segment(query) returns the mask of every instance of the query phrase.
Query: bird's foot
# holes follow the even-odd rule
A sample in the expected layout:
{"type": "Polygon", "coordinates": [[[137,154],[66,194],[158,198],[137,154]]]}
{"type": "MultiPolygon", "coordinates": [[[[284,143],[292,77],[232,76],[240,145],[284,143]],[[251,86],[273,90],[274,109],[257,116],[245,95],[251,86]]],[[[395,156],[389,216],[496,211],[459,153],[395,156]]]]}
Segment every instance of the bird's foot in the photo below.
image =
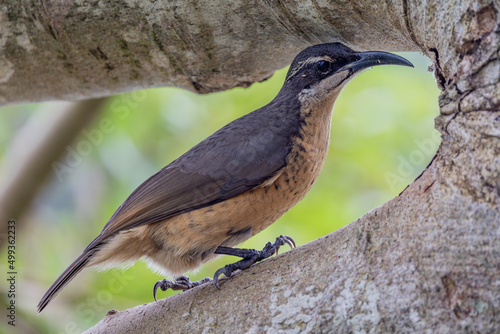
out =
{"type": "Polygon", "coordinates": [[[232,255],[242,257],[243,259],[237,262],[225,266],[216,271],[213,279],[216,287],[220,289],[218,282],[220,274],[224,274],[226,277],[230,277],[236,270],[244,270],[256,263],[278,253],[280,247],[286,244],[288,244],[292,249],[296,247],[295,241],[289,236],[280,235],[274,243],[268,242],[263,249],[259,251],[252,249],[241,249],[225,247],[218,247],[215,253],[220,254],[232,255]]]}
{"type": "Polygon", "coordinates": [[[189,277],[183,275],[178,277],[173,281],[164,279],[156,282],[153,288],[153,294],[155,301],[157,301],[156,294],[159,287],[163,292],[169,289],[176,290],[181,290],[185,291],[195,287],[212,281],[212,278],[207,277],[199,281],[193,282],[190,281],[189,277]]]}

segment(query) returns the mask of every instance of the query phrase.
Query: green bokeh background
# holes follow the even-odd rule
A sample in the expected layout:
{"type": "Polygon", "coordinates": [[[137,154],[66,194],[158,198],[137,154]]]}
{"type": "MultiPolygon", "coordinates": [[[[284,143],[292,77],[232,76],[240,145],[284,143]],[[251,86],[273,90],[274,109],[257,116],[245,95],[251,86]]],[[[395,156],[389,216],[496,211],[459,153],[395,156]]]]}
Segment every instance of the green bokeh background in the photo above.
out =
{"type": "MultiPolygon", "coordinates": [[[[119,205],[142,181],[227,123],[268,103],[278,93],[288,69],[281,69],[265,82],[257,83],[246,89],[237,88],[224,92],[200,96],[178,88],[149,89],[116,96],[110,99],[105,111],[91,124],[84,129],[88,132],[98,128],[103,120],[109,124],[108,130],[76,167],[58,177],[54,171],[26,214],[18,222],[17,250],[18,282],[17,313],[19,326],[12,328],[2,321],[0,331],[21,333],[30,328],[43,333],[79,333],[95,324],[111,309],[121,310],[152,301],[152,286],[161,276],[148,269],[146,264],[139,262],[125,271],[115,269],[105,272],[86,269],[37,317],[35,311],[39,299],[56,278],[81,252],[96,235],[119,205]]],[[[426,70],[430,62],[419,54],[401,53],[415,64],[415,69],[392,66],[381,66],[363,72],[344,89],[334,108],[330,151],[322,172],[316,184],[303,201],[266,230],[239,247],[260,249],[281,234],[291,235],[299,246],[337,230],[399,194],[430,162],[440,142],[433,123],[438,113],[437,97],[439,93],[432,75],[426,70]]],[[[12,139],[23,124],[42,104],[0,108],[0,157],[4,156],[12,139]]],[[[190,275],[195,280],[211,275],[220,267],[237,259],[223,256],[190,275]]],[[[83,132],[71,146],[75,150],[87,139],[83,132]]],[[[2,248],[0,267],[6,273],[6,250],[2,248]]],[[[159,298],[170,295],[160,291],[159,298]]],[[[57,160],[64,164],[65,156],[57,160]]]]}

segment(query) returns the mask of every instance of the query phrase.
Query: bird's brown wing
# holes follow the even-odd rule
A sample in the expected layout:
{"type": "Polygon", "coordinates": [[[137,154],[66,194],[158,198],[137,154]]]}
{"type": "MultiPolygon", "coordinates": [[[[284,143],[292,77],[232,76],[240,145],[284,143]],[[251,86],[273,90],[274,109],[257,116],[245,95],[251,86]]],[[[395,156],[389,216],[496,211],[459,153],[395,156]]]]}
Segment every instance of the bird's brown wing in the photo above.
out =
{"type": "Polygon", "coordinates": [[[118,232],[145,224],[157,222],[181,213],[208,206],[222,201],[254,188],[277,173],[286,164],[286,157],[290,151],[290,128],[277,129],[265,124],[252,124],[252,119],[261,120],[252,113],[224,127],[145,181],[127,198],[110,219],[99,236],[86,249],[95,247],[108,237],[118,232]]]}

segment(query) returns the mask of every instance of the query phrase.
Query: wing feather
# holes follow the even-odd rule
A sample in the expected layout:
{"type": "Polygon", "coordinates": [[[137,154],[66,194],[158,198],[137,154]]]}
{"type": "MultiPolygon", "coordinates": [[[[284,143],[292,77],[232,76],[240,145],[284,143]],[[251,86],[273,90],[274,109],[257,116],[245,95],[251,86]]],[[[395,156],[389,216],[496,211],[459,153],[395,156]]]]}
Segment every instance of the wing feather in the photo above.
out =
{"type": "Polygon", "coordinates": [[[263,124],[264,117],[259,117],[258,112],[253,112],[227,125],[200,143],[176,160],[159,171],[144,182],[128,197],[112,216],[101,233],[86,249],[93,248],[111,235],[140,225],[158,222],[181,213],[212,205],[254,188],[275,175],[285,166],[287,156],[291,149],[291,140],[292,132],[285,122],[281,129],[274,126],[272,122],[263,124]]]}

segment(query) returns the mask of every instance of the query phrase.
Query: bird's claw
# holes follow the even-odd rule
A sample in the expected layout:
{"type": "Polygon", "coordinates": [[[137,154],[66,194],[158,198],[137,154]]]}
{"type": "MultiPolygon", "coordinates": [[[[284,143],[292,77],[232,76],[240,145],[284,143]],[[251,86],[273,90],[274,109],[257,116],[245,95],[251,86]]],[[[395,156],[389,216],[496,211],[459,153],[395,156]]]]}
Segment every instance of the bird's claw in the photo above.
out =
{"type": "Polygon", "coordinates": [[[275,254],[277,255],[280,247],[288,243],[291,249],[295,248],[296,244],[292,237],[284,235],[280,235],[274,243],[268,242],[265,246],[261,251],[253,250],[249,250],[249,253],[243,259],[239,261],[225,266],[219,269],[215,272],[213,280],[216,287],[220,290],[219,282],[219,278],[222,273],[227,277],[231,277],[234,272],[238,270],[243,270],[248,268],[252,265],[269,257],[275,254]]]}
{"type": "Polygon", "coordinates": [[[217,289],[220,289],[219,282],[219,278],[221,274],[223,274],[227,277],[229,277],[232,275],[233,271],[227,268],[231,265],[227,265],[222,268],[219,269],[215,272],[213,280],[215,285],[217,289]]]}
{"type": "Polygon", "coordinates": [[[276,255],[278,255],[279,249],[282,246],[286,244],[289,245],[289,246],[291,249],[296,248],[296,244],[293,238],[289,236],[285,235],[280,235],[276,240],[274,246],[276,249],[276,255]]]}
{"type": "Polygon", "coordinates": [[[157,301],[156,294],[159,287],[163,291],[167,291],[168,289],[185,291],[195,287],[212,281],[212,278],[207,277],[199,281],[193,282],[190,281],[189,277],[183,275],[178,277],[173,281],[164,279],[156,282],[153,288],[153,294],[155,301],[157,301]]]}

